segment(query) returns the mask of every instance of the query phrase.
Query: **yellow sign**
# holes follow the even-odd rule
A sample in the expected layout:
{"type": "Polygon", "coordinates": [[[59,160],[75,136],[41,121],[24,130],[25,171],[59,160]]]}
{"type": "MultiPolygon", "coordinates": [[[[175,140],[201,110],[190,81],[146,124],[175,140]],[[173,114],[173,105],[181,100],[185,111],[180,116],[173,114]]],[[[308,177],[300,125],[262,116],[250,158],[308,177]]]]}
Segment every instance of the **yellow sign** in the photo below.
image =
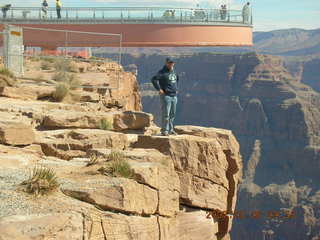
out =
{"type": "Polygon", "coordinates": [[[11,35],[21,36],[21,33],[16,31],[11,31],[11,35]]]}

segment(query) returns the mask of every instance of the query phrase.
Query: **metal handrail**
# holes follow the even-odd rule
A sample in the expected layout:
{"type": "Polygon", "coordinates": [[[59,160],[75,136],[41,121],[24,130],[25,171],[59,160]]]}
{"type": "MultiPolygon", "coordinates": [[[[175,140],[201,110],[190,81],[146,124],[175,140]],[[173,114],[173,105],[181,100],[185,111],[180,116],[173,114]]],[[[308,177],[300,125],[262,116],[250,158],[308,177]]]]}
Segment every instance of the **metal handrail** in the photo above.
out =
{"type": "MultiPolygon", "coordinates": [[[[86,11],[97,10],[107,11],[112,10],[116,11],[123,10],[127,11],[128,10],[138,11],[145,10],[206,10],[220,10],[222,9],[202,8],[185,8],[165,7],[62,7],[62,9],[69,10],[82,10],[86,11]]],[[[10,10],[41,10],[41,7],[11,7],[10,10]]],[[[226,11],[237,11],[241,12],[241,10],[237,9],[230,9],[226,11]]],[[[55,10],[56,10],[56,7],[48,7],[48,9],[55,10]]]]}
{"type": "Polygon", "coordinates": [[[35,21],[46,20],[44,21],[53,20],[64,21],[85,20],[90,21],[103,20],[108,21],[131,22],[138,21],[183,23],[196,22],[212,24],[216,22],[235,23],[246,25],[252,25],[251,15],[248,22],[244,22],[241,10],[233,10],[229,9],[224,11],[222,15],[222,9],[187,8],[176,8],[154,7],[63,7],[61,10],[61,18],[57,19],[55,15],[56,7],[48,7],[45,15],[41,7],[12,7],[7,13],[5,18],[0,18],[0,22],[28,20],[35,21]],[[165,15],[167,11],[169,15],[165,15]],[[175,13],[168,12],[169,10],[175,13]],[[110,14],[106,14],[107,11],[110,14]]]}

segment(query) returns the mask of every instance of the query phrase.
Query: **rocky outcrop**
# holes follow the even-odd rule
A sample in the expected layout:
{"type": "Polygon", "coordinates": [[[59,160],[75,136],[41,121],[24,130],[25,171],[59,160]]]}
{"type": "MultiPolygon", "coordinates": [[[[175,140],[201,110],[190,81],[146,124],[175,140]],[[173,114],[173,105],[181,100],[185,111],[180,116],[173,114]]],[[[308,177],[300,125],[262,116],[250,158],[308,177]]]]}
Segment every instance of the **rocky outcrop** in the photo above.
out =
{"type": "MultiPolygon", "coordinates": [[[[179,94],[179,101],[176,124],[194,124],[229,129],[235,134],[241,146],[241,153],[244,159],[244,182],[240,192],[240,198],[237,210],[245,211],[248,216],[254,210],[265,211],[264,206],[274,202],[272,211],[281,211],[280,208],[292,208],[298,206],[306,206],[311,207],[313,212],[319,212],[318,204],[308,203],[300,198],[291,197],[291,191],[287,192],[286,184],[294,181],[298,189],[303,186],[311,189],[310,197],[319,190],[319,184],[318,164],[319,160],[320,100],[319,94],[306,85],[300,83],[299,72],[294,78],[285,67],[281,59],[277,57],[251,53],[247,54],[222,55],[208,54],[204,53],[177,59],[176,67],[182,76],[179,94]],[[277,194],[289,196],[286,200],[272,201],[277,194]]],[[[294,221],[281,222],[268,228],[269,220],[266,215],[261,218],[261,227],[257,227],[256,220],[249,217],[245,221],[238,218],[233,229],[233,238],[238,239],[263,239],[263,231],[273,231],[275,236],[282,238],[287,238],[283,231],[277,232],[282,225],[293,226],[294,221]]],[[[158,96],[152,93],[152,87],[144,86],[142,93],[143,97],[144,111],[153,113],[157,122],[159,106],[158,96]]],[[[156,71],[155,67],[150,67],[148,73],[141,67],[143,59],[147,61],[146,65],[161,63],[161,57],[153,56],[144,56],[138,62],[138,70],[145,79],[156,71]]],[[[310,229],[310,234],[304,238],[316,238],[320,235],[316,225],[309,225],[310,221],[302,221],[300,227],[310,229]]],[[[302,73],[304,84],[309,79],[315,83],[315,76],[310,69],[302,73]]],[[[292,234],[289,239],[301,240],[301,235],[296,237],[292,234]]],[[[299,194],[308,196],[305,192],[299,194]]],[[[312,215],[304,214],[306,218],[312,215]]]]}
{"type": "MultiPolygon", "coordinates": [[[[172,158],[175,170],[178,174],[180,181],[180,203],[186,206],[207,209],[218,209],[221,211],[225,211],[230,214],[234,212],[236,200],[236,191],[241,175],[242,166],[240,161],[239,146],[237,142],[230,131],[219,129],[207,128],[188,126],[177,127],[177,131],[183,134],[188,134],[192,136],[182,135],[168,138],[151,136],[139,136],[138,140],[134,147],[145,148],[154,148],[168,155],[172,158]]],[[[219,225],[221,225],[217,234],[225,237],[230,230],[230,225],[225,230],[223,225],[228,224],[228,222],[219,225]]]]}
{"type": "Polygon", "coordinates": [[[301,67],[302,68],[301,72],[301,82],[313,88],[314,90],[320,92],[319,77],[320,68],[319,70],[320,64],[320,58],[316,58],[309,61],[304,62],[301,67]]]}
{"type": "MultiPolygon", "coordinates": [[[[44,91],[40,98],[40,92],[26,91],[33,96],[31,100],[23,100],[9,95],[0,97],[0,117],[7,119],[5,123],[0,125],[1,140],[0,149],[0,240],[33,239],[76,239],[91,240],[95,239],[140,240],[229,240],[236,200],[236,190],[242,175],[242,163],[238,144],[231,131],[220,129],[186,126],[178,127],[179,136],[162,137],[154,134],[160,130],[153,124],[153,115],[139,111],[139,98],[135,78],[129,74],[128,79],[120,82],[120,88],[107,90],[98,87],[97,92],[85,89],[87,93],[99,95],[99,100],[83,97],[72,103],[65,103],[50,102],[49,92],[44,91]],[[58,188],[50,194],[43,196],[31,197],[28,192],[40,193],[43,188],[50,186],[50,181],[58,180],[58,188]],[[30,179],[32,175],[44,168],[49,168],[52,172],[30,179]],[[226,212],[222,217],[207,213],[213,211],[226,212]],[[48,176],[53,172],[56,176],[48,176]]],[[[115,83],[116,77],[105,65],[93,66],[82,66],[78,73],[92,75],[107,74],[109,83],[115,83]]],[[[89,84],[106,84],[99,77],[89,84]]],[[[81,96],[87,96],[82,89],[81,96]]],[[[21,84],[15,90],[20,91],[21,84]]]]}
{"type": "MultiPolygon", "coordinates": [[[[99,169],[105,164],[105,158],[117,147],[121,146],[123,139],[116,140],[116,135],[125,137],[126,134],[100,130],[96,133],[90,130],[91,136],[86,129],[45,131],[37,134],[42,149],[31,147],[20,151],[25,157],[30,156],[30,160],[23,165],[15,165],[14,169],[21,177],[26,168],[33,167],[37,161],[44,167],[49,167],[55,171],[61,180],[61,191],[47,197],[43,201],[35,203],[28,201],[25,207],[32,214],[24,215],[18,210],[10,210],[15,216],[11,218],[0,218],[0,235],[12,239],[25,231],[32,237],[49,236],[65,239],[68,234],[81,237],[85,239],[93,239],[98,236],[107,238],[117,235],[119,239],[125,239],[129,236],[133,239],[161,239],[165,240],[200,239],[228,239],[232,224],[232,218],[223,221],[219,218],[207,218],[205,211],[217,209],[233,214],[235,207],[237,186],[241,177],[242,164],[238,144],[231,132],[226,130],[188,126],[181,126],[176,129],[184,134],[174,137],[164,137],[139,135],[132,148],[128,147],[122,152],[133,170],[133,175],[132,179],[110,177],[99,173],[99,169]],[[70,141],[66,146],[77,148],[89,155],[95,154],[100,160],[92,166],[87,166],[88,158],[84,155],[73,154],[77,151],[63,149],[63,141],[70,141]],[[61,225],[53,221],[45,227],[41,226],[57,215],[56,221],[61,221],[64,217],[66,225],[61,225]],[[111,141],[117,141],[114,146],[105,145],[106,141],[102,137],[108,134],[112,136],[111,141]],[[55,138],[60,141],[49,146],[42,142],[55,138]],[[53,154],[49,148],[58,147],[65,151],[64,155],[57,151],[53,154]],[[74,213],[81,214],[80,220],[73,222],[74,213]],[[94,134],[99,134],[97,139],[102,142],[95,144],[94,134]],[[17,232],[12,232],[12,225],[19,226],[17,232]],[[32,230],[25,229],[27,225],[33,226],[32,230]],[[96,213],[92,214],[92,207],[96,208],[96,213]],[[68,214],[59,216],[61,211],[68,214]],[[35,215],[38,211],[42,215],[35,215]],[[68,159],[68,162],[59,159],[68,159]]],[[[4,190],[13,197],[17,194],[10,184],[4,190]]],[[[8,200],[4,199],[0,205],[1,210],[7,204],[8,200]]],[[[5,152],[12,154],[18,150],[6,148],[5,152]]],[[[4,174],[1,170],[9,170],[8,166],[1,166],[0,174],[4,174]]],[[[16,182],[14,174],[10,182],[16,182]]]]}

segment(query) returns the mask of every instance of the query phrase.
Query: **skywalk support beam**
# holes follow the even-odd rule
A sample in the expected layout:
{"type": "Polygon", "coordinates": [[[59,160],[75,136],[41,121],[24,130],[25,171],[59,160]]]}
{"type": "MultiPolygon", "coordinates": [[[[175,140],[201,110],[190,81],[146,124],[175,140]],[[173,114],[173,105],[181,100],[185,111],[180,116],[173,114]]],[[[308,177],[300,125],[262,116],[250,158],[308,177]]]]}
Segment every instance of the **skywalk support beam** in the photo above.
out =
{"type": "MultiPolygon", "coordinates": [[[[252,27],[248,26],[212,25],[201,25],[161,24],[74,24],[59,24],[55,23],[49,24],[16,24],[20,26],[49,29],[69,30],[91,32],[122,34],[122,47],[195,47],[218,46],[252,46],[252,27]]],[[[40,46],[46,48],[59,47],[61,44],[62,36],[53,32],[49,35],[45,32],[33,34],[31,30],[29,35],[27,31],[24,36],[24,45],[31,46],[40,46]]],[[[89,35],[85,35],[86,38],[69,39],[70,46],[77,47],[113,47],[112,42],[101,41],[103,37],[95,36],[91,38],[89,35]]],[[[0,32],[4,26],[0,25],[0,32]]]]}

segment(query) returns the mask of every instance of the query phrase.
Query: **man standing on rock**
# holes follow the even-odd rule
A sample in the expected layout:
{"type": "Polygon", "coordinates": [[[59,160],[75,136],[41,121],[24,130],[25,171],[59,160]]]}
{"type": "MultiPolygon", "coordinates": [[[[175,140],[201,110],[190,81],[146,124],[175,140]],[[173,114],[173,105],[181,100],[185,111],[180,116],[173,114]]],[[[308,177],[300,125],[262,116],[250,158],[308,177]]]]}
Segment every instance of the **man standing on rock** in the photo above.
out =
{"type": "Polygon", "coordinates": [[[176,111],[177,102],[178,84],[179,79],[178,75],[174,72],[174,66],[175,62],[171,59],[167,57],[165,66],[152,78],[152,83],[155,89],[159,91],[161,107],[161,121],[162,119],[161,134],[164,136],[168,136],[169,134],[173,135],[177,135],[174,129],[173,122],[175,117],[176,111]]]}

